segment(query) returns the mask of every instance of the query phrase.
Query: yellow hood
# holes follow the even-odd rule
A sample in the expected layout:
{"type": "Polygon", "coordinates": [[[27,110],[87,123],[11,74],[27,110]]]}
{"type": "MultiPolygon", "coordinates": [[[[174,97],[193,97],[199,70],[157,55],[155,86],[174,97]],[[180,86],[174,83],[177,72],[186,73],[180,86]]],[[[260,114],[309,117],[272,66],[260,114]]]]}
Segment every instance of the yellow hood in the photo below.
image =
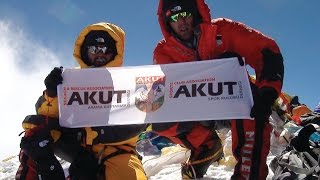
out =
{"type": "Polygon", "coordinates": [[[101,22],[99,23],[93,24],[88,26],[84,29],[80,33],[78,37],[75,42],[74,51],[73,55],[77,61],[80,66],[80,68],[86,68],[90,67],[86,64],[85,64],[81,57],[81,45],[82,45],[87,34],[91,31],[96,30],[100,30],[105,31],[115,40],[116,44],[117,54],[114,59],[104,66],[107,67],[117,67],[122,66],[123,62],[124,49],[125,39],[125,32],[119,27],[111,23],[101,22]]]}

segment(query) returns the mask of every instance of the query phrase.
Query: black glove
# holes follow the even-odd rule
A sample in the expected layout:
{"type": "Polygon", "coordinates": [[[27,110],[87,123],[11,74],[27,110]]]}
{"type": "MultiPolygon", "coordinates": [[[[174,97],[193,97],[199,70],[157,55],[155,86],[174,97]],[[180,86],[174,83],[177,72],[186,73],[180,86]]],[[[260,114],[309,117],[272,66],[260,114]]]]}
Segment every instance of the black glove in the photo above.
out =
{"type": "Polygon", "coordinates": [[[70,179],[73,180],[93,180],[98,179],[98,177],[100,174],[100,164],[99,166],[98,161],[95,157],[94,154],[88,151],[83,148],[83,149],[80,150],[76,157],[71,164],[69,168],[70,179]]]}
{"type": "Polygon", "coordinates": [[[63,170],[60,163],[59,162],[55,156],[52,149],[50,145],[52,144],[53,140],[50,135],[50,132],[48,128],[44,127],[38,127],[29,131],[33,131],[33,133],[26,134],[26,136],[21,139],[21,141],[20,146],[24,153],[28,156],[34,161],[36,165],[36,169],[38,173],[41,177],[43,179],[65,179],[64,171],[63,170]]]}
{"type": "Polygon", "coordinates": [[[251,117],[252,117],[259,120],[261,119],[263,120],[267,120],[271,114],[272,112],[272,105],[273,105],[275,100],[277,99],[278,95],[275,89],[270,87],[262,87],[261,89],[253,90],[253,96],[254,104],[251,110],[251,117]]]}
{"type": "Polygon", "coordinates": [[[55,67],[48,75],[45,79],[44,84],[45,82],[46,90],[47,90],[47,94],[49,97],[53,97],[57,96],[57,87],[60,83],[61,85],[63,80],[61,73],[62,75],[62,71],[63,67],[55,67]]]}

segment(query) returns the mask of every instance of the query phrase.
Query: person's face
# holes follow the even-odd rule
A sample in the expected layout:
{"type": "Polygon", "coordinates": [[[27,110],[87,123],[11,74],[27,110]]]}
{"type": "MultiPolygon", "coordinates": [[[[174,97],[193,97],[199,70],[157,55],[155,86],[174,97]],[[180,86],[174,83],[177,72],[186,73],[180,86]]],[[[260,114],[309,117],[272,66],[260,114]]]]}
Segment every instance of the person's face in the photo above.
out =
{"type": "Polygon", "coordinates": [[[104,66],[109,62],[111,61],[114,55],[112,51],[110,51],[109,47],[102,45],[104,46],[98,45],[94,45],[96,46],[88,46],[88,50],[87,50],[89,61],[90,59],[91,64],[95,67],[100,67],[104,66]]]}
{"type": "Polygon", "coordinates": [[[188,40],[192,37],[193,33],[193,17],[191,13],[185,12],[181,12],[177,14],[172,16],[171,16],[169,24],[173,30],[177,35],[180,39],[184,40],[188,40]]]}

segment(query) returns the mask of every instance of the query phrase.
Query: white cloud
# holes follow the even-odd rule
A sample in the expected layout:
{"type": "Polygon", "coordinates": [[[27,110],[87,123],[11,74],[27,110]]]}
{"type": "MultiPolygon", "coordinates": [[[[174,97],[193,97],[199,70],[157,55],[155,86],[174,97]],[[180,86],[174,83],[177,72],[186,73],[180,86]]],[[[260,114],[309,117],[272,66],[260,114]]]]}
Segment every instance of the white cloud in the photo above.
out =
{"type": "Polygon", "coordinates": [[[46,76],[51,70],[55,66],[61,65],[60,58],[52,51],[39,43],[39,41],[28,34],[20,27],[10,21],[0,20],[0,78],[1,82],[0,91],[0,107],[1,111],[0,130],[0,139],[1,145],[0,160],[12,155],[18,154],[19,148],[20,138],[18,134],[23,131],[21,124],[25,116],[31,114],[35,114],[35,104],[45,87],[43,82],[46,76]]]}

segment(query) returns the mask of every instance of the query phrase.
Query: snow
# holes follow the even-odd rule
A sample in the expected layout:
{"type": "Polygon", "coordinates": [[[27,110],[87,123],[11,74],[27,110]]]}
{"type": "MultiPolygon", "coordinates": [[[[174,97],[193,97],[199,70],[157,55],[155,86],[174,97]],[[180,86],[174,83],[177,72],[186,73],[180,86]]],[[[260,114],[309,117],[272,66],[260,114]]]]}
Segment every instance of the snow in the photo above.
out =
{"type": "MultiPolygon", "coordinates": [[[[187,150],[177,145],[177,146],[163,148],[161,156],[158,155],[154,156],[151,155],[147,156],[143,156],[142,162],[146,172],[150,180],[181,180],[180,168],[182,163],[186,161],[190,154],[187,150]]],[[[224,142],[225,160],[220,162],[220,164],[216,163],[212,164],[208,169],[207,172],[201,180],[224,180],[229,179],[233,173],[234,164],[232,155],[230,153],[230,144],[231,142],[230,133],[225,139],[224,137],[224,142]]],[[[15,179],[14,178],[19,165],[18,156],[17,155],[6,158],[0,162],[0,179],[7,180],[15,179]]],[[[61,163],[66,172],[69,165],[70,164],[60,159],[61,163]]],[[[271,153],[270,153],[267,160],[268,165],[275,156],[271,153]]],[[[268,180],[272,179],[273,173],[269,167],[269,174],[267,178],[268,180]]],[[[275,146],[274,145],[271,150],[275,152],[279,152],[282,151],[275,146]]]]}
{"type": "MultiPolygon", "coordinates": [[[[186,162],[186,161],[190,155],[190,152],[183,148],[179,146],[173,147],[167,147],[161,150],[162,152],[162,156],[144,156],[142,161],[144,169],[145,169],[146,173],[150,180],[181,180],[181,176],[180,172],[181,168],[181,163],[186,162]]],[[[223,140],[224,146],[224,159],[218,162],[213,163],[208,169],[207,172],[201,180],[229,180],[233,173],[234,165],[235,165],[235,161],[231,153],[231,131],[225,133],[226,137],[219,136],[223,140]]],[[[269,165],[271,161],[275,156],[271,152],[281,152],[282,148],[280,149],[276,146],[272,146],[271,150],[267,159],[267,164],[269,165]]],[[[272,180],[273,173],[269,167],[269,174],[267,178],[268,180],[272,180]]]]}
{"type": "MultiPolygon", "coordinates": [[[[150,180],[181,180],[180,167],[180,163],[176,162],[171,164],[169,163],[160,167],[156,167],[159,168],[154,171],[155,174],[149,177],[150,180]]],[[[224,165],[218,165],[217,163],[213,163],[209,168],[205,176],[200,180],[225,180],[229,179],[233,172],[233,167],[231,167],[224,165]]],[[[17,171],[19,165],[18,156],[14,156],[10,159],[5,161],[1,161],[0,164],[0,179],[5,180],[9,180],[14,179],[16,171],[17,171]]],[[[267,179],[271,180],[273,174],[269,168],[269,174],[267,179]]],[[[69,164],[65,162],[62,164],[65,170],[66,170],[69,164]]],[[[275,157],[273,156],[269,156],[268,159],[268,164],[275,157]]],[[[159,161],[155,158],[152,163],[149,161],[151,164],[157,162],[155,161],[159,161]]]]}

